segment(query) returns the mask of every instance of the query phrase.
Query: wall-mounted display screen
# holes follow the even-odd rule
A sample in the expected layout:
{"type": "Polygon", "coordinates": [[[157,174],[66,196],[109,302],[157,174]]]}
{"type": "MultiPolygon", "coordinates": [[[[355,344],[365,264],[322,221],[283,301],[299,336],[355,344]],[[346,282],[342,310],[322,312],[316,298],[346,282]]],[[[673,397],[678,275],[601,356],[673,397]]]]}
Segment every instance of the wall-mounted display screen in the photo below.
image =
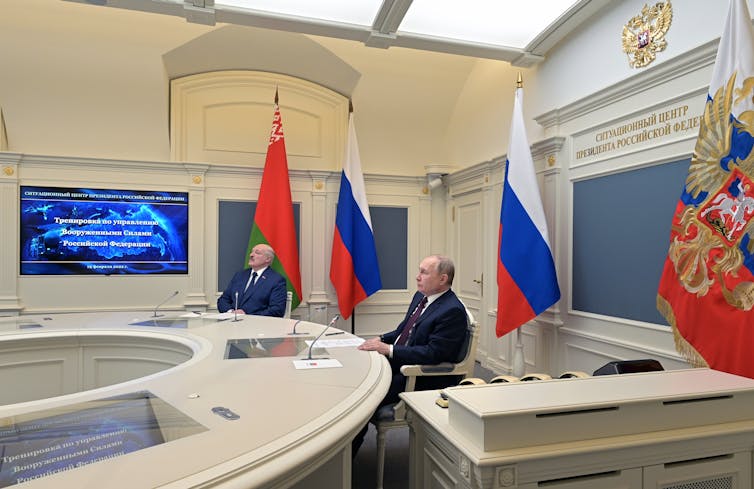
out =
{"type": "Polygon", "coordinates": [[[25,275],[109,274],[188,274],[188,193],[122,190],[20,186],[20,274],[25,275]]]}

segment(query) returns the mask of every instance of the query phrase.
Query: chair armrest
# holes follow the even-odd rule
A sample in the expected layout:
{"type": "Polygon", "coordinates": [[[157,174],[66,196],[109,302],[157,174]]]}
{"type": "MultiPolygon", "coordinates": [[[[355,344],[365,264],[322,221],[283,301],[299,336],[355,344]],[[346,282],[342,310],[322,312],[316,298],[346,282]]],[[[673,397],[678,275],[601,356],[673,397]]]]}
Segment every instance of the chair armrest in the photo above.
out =
{"type": "Polygon", "coordinates": [[[416,376],[421,375],[421,365],[404,365],[399,368],[401,372],[405,377],[416,376]]]}
{"type": "Polygon", "coordinates": [[[458,369],[456,364],[447,362],[434,365],[405,365],[400,368],[402,374],[407,377],[431,376],[454,375],[464,375],[467,373],[466,369],[458,369]]]}
{"type": "Polygon", "coordinates": [[[417,377],[442,376],[453,375],[466,377],[469,373],[466,368],[458,368],[457,364],[449,363],[443,363],[434,365],[404,365],[399,369],[406,378],[405,392],[410,392],[415,390],[416,381],[417,377]]]}
{"type": "Polygon", "coordinates": [[[448,363],[443,363],[435,365],[424,365],[420,366],[421,371],[423,375],[427,376],[436,375],[447,375],[451,374],[456,371],[456,364],[448,363]]]}

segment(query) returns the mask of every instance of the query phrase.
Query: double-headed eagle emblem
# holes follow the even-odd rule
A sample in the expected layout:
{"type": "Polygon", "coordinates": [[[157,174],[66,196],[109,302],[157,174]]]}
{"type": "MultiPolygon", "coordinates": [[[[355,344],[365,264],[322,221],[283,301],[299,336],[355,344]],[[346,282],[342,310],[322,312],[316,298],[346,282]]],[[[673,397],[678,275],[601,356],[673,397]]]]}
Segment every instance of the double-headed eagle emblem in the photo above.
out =
{"type": "Polygon", "coordinates": [[[657,52],[664,50],[667,45],[665,37],[672,20],[672,8],[670,0],[666,2],[659,2],[650,8],[645,4],[640,14],[630,19],[623,28],[622,39],[623,50],[628,56],[630,66],[638,68],[648,65],[655,59],[657,52]]]}
{"type": "Polygon", "coordinates": [[[754,283],[744,278],[754,273],[754,155],[752,143],[754,127],[754,111],[744,111],[735,118],[730,116],[732,106],[751,99],[754,94],[754,77],[746,78],[740,88],[735,88],[736,73],[707,101],[700,125],[700,129],[680,205],[673,222],[669,255],[680,283],[687,291],[700,297],[705,295],[712,289],[719,290],[726,302],[737,309],[748,311],[754,306],[754,283]],[[742,266],[750,272],[741,275],[742,266]]]}

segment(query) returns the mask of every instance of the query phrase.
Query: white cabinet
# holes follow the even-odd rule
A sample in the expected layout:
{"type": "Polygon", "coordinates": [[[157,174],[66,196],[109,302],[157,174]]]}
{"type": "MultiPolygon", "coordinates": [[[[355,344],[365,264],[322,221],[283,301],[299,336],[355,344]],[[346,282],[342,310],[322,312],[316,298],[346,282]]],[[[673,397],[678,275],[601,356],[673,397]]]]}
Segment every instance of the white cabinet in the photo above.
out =
{"type": "Polygon", "coordinates": [[[464,487],[460,482],[460,474],[453,460],[448,457],[447,453],[432,444],[426,444],[423,454],[423,472],[421,477],[424,482],[423,487],[435,489],[446,489],[464,487]]]}
{"type": "Polygon", "coordinates": [[[443,410],[434,403],[439,394],[435,391],[404,393],[411,430],[411,488],[508,489],[752,489],[752,454],[754,440],[754,380],[706,369],[683,370],[511,384],[448,388],[449,408],[443,410]]]}

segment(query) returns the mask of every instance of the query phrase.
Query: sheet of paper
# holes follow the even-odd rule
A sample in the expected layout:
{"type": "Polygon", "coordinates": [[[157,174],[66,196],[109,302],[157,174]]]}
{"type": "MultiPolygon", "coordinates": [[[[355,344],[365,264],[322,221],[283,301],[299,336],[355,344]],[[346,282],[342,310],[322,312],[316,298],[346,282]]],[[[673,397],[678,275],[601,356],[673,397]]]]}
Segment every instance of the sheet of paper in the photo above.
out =
{"type": "Polygon", "coordinates": [[[226,312],[224,313],[210,313],[202,314],[201,317],[205,319],[212,319],[219,320],[230,319],[234,318],[235,314],[232,312],[226,312]]]}
{"type": "Polygon", "coordinates": [[[339,368],[343,365],[336,359],[313,359],[311,360],[293,360],[293,363],[296,369],[310,369],[333,368],[339,368]]]}
{"type": "MultiPolygon", "coordinates": [[[[363,338],[355,337],[350,338],[332,339],[320,339],[316,341],[315,347],[320,348],[354,347],[361,345],[365,341],[363,338]]],[[[310,346],[314,340],[306,340],[306,344],[310,346]]]]}

